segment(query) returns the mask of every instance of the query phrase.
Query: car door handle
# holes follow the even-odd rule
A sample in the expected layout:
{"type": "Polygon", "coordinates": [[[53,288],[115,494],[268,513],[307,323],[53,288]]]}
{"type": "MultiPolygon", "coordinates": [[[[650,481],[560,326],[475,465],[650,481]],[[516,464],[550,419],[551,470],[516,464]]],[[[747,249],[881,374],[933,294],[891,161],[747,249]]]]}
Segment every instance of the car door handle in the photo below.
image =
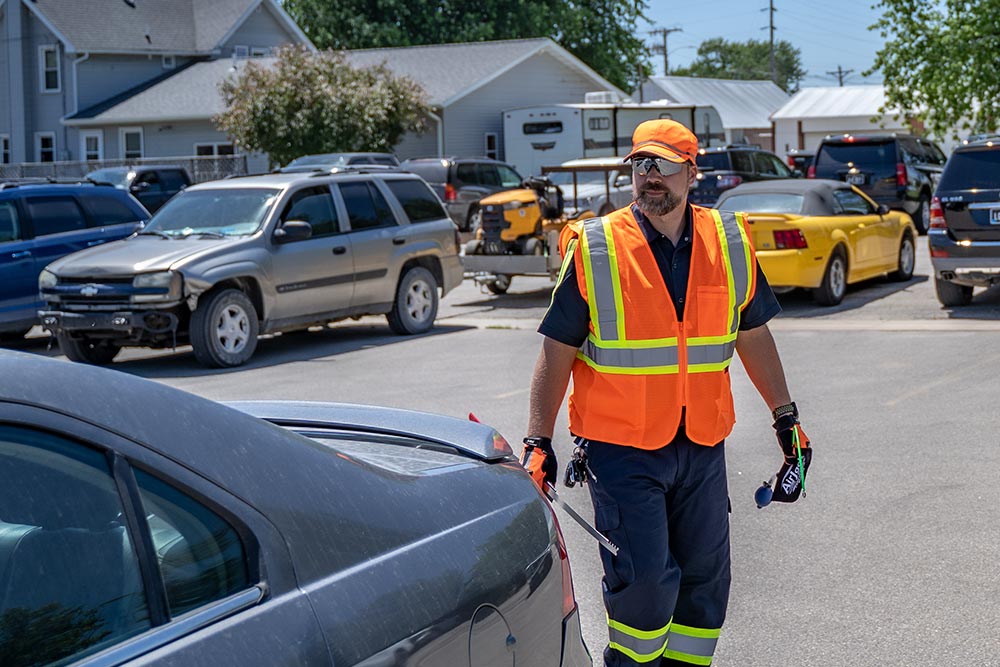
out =
{"type": "Polygon", "coordinates": [[[333,254],[337,255],[341,255],[345,254],[347,250],[346,247],[342,246],[337,246],[332,249],[333,254]]]}
{"type": "Polygon", "coordinates": [[[27,257],[29,257],[33,254],[28,249],[24,251],[20,251],[12,253],[11,256],[13,259],[17,259],[27,257]]]}
{"type": "Polygon", "coordinates": [[[406,242],[405,238],[396,237],[392,239],[393,246],[394,245],[402,245],[406,242]]]}

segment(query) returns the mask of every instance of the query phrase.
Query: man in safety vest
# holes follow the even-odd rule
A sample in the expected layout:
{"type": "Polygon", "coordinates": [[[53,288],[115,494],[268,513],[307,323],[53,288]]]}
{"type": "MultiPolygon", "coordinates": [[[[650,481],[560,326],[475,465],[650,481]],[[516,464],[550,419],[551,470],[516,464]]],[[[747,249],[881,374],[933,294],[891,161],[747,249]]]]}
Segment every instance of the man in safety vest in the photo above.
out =
{"type": "MultiPolygon", "coordinates": [[[[633,135],[633,149],[624,160],[632,164],[634,203],[603,217],[583,222],[569,231],[561,275],[539,330],[545,337],[532,379],[529,420],[523,462],[537,483],[555,483],[557,469],[551,443],[555,421],[570,379],[569,426],[596,479],[589,481],[597,528],[620,548],[616,557],[602,549],[603,588],[610,638],[604,653],[604,665],[710,665],[726,613],[730,583],[729,504],[723,442],[735,423],[728,365],[737,351],[749,377],[771,410],[787,470],[797,457],[802,477],[811,457],[767,322],[781,310],[757,263],[744,216],[687,204],[687,192],[696,177],[697,138],[684,125],[668,119],[640,123],[633,135]]],[[[800,489],[777,485],[774,500],[795,501],[800,489]]]]}

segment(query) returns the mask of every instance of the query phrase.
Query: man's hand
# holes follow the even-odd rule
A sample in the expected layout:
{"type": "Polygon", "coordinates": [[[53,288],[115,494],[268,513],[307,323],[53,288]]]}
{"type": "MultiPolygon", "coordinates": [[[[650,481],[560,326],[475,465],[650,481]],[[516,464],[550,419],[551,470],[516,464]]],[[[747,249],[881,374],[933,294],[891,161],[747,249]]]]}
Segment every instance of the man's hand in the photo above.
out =
{"type": "Polygon", "coordinates": [[[550,437],[530,436],[523,439],[524,447],[520,461],[540,490],[544,493],[546,483],[555,485],[558,472],[557,462],[550,437]]]}
{"type": "Polygon", "coordinates": [[[775,420],[773,424],[778,442],[783,454],[784,462],[778,474],[772,500],[780,502],[795,502],[805,490],[805,477],[811,462],[812,452],[809,440],[798,421],[798,413],[795,403],[787,405],[775,410],[775,420]]]}

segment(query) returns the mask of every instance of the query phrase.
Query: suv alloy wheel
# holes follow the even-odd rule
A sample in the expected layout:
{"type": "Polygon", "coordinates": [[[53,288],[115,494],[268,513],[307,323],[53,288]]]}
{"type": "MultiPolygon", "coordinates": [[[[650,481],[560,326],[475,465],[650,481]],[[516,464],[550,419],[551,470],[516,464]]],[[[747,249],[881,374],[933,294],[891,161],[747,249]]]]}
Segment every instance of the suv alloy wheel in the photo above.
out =
{"type": "Polygon", "coordinates": [[[438,284],[430,271],[423,267],[415,266],[407,270],[400,281],[392,310],[386,315],[391,330],[398,334],[416,334],[428,331],[432,326],[438,310],[438,284]]]}
{"type": "Polygon", "coordinates": [[[190,335],[195,358],[204,365],[214,367],[234,367],[245,363],[253,354],[256,348],[259,324],[257,313],[250,299],[241,291],[232,288],[208,293],[191,316],[190,335]]]}

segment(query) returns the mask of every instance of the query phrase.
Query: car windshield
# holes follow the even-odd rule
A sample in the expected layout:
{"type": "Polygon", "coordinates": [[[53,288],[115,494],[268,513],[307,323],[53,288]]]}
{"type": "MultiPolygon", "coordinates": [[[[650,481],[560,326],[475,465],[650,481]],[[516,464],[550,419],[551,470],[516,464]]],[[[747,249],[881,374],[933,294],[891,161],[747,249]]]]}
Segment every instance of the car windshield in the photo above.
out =
{"type": "Polygon", "coordinates": [[[938,191],[957,191],[977,189],[983,189],[996,190],[1000,189],[1000,150],[986,148],[977,150],[964,150],[953,153],[945,168],[938,186],[938,191]]]}
{"type": "Polygon", "coordinates": [[[797,214],[801,212],[803,207],[804,196],[800,194],[774,193],[748,193],[744,194],[734,194],[718,204],[719,210],[759,213],[778,213],[797,214]]]}
{"type": "Polygon", "coordinates": [[[331,154],[329,155],[309,155],[294,159],[286,166],[290,167],[313,166],[329,165],[332,166],[347,164],[347,159],[344,155],[331,154]]]}
{"type": "Polygon", "coordinates": [[[197,234],[235,236],[252,234],[260,228],[268,212],[278,197],[279,191],[275,189],[253,188],[231,188],[184,191],[170,200],[154,215],[143,229],[143,233],[166,234],[170,236],[184,237],[197,234]]]}
{"type": "Polygon", "coordinates": [[[822,146],[817,156],[815,164],[818,173],[828,173],[832,170],[846,169],[852,166],[882,174],[888,174],[895,173],[896,157],[895,143],[890,141],[876,142],[867,142],[860,141],[853,143],[827,143],[822,146]]]}
{"type": "Polygon", "coordinates": [[[547,174],[547,177],[552,183],[561,187],[568,186],[572,188],[574,181],[574,173],[576,176],[578,186],[589,185],[599,185],[603,187],[609,176],[609,172],[595,171],[576,171],[578,172],[556,172],[547,174]]]}
{"type": "Polygon", "coordinates": [[[128,175],[128,171],[123,169],[108,168],[110,169],[101,169],[93,171],[87,174],[85,178],[93,181],[109,183],[119,188],[123,189],[127,187],[128,175]]]}

